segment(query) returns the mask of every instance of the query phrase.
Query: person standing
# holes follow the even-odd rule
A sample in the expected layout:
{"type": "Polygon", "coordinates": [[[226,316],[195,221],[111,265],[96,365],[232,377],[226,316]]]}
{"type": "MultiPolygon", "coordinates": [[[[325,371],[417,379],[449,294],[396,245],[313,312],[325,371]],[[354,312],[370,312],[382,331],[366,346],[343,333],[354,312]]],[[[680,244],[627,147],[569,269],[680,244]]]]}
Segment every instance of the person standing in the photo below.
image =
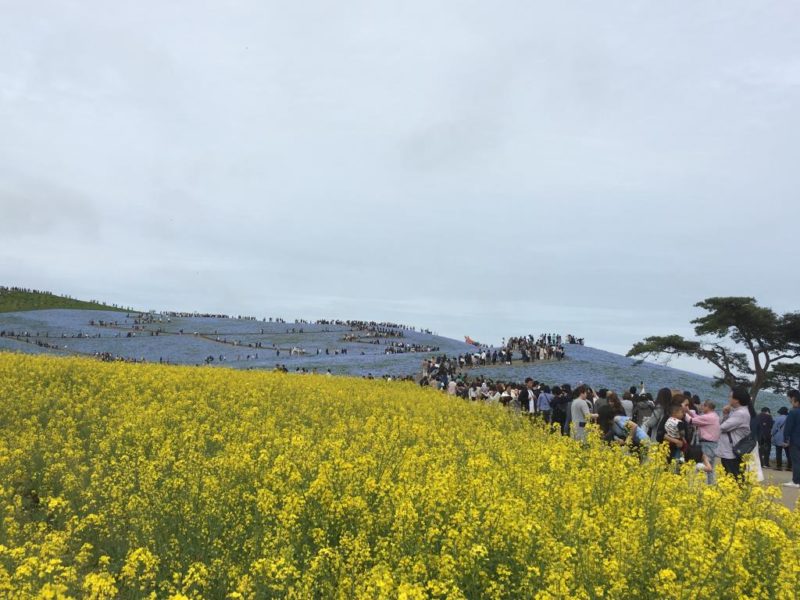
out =
{"type": "Polygon", "coordinates": [[[455,396],[457,392],[457,383],[455,379],[451,379],[448,383],[447,392],[447,394],[451,396],[455,396]]]}
{"type": "Polygon", "coordinates": [[[717,454],[721,459],[724,468],[727,473],[735,477],[741,477],[741,468],[742,458],[736,455],[733,450],[737,443],[750,433],[750,414],[748,408],[750,404],[750,394],[743,386],[735,386],[731,392],[728,405],[723,408],[723,416],[720,422],[720,437],[717,449],[717,454]]]}
{"type": "Polygon", "coordinates": [[[668,442],[670,446],[669,462],[674,462],[679,464],[684,462],[683,451],[686,440],[680,426],[681,423],[685,417],[685,412],[682,404],[672,404],[670,408],[670,414],[665,423],[665,431],[664,440],[668,442]]]}
{"type": "Polygon", "coordinates": [[[552,403],[554,397],[551,392],[551,388],[545,384],[537,399],[537,403],[538,411],[541,415],[545,423],[549,424],[551,423],[552,403]]]}
{"type": "Polygon", "coordinates": [[[633,410],[632,419],[646,430],[645,424],[652,416],[655,410],[655,405],[649,393],[636,396],[633,396],[633,410]]]}
{"type": "Polygon", "coordinates": [[[626,416],[630,418],[633,416],[633,410],[634,406],[632,393],[628,392],[624,392],[621,403],[625,411],[626,416]]]}
{"type": "Polygon", "coordinates": [[[535,412],[535,397],[533,389],[533,385],[534,383],[532,378],[529,377],[525,379],[525,386],[519,394],[519,400],[523,412],[535,412]]]}
{"type": "Polygon", "coordinates": [[[669,417],[670,407],[672,403],[672,392],[670,388],[661,388],[657,395],[653,411],[649,418],[646,419],[642,425],[649,434],[652,441],[659,443],[663,440],[664,424],[669,417]],[[659,433],[663,436],[659,440],[659,433]]]}
{"type": "Polygon", "coordinates": [[[784,453],[787,460],[786,471],[792,471],[792,461],[789,452],[789,448],[785,446],[784,429],[789,410],[785,406],[780,408],[774,422],[771,434],[772,438],[772,442],[775,447],[776,459],[776,470],[781,470],[783,467],[782,460],[784,453]]]}
{"type": "Polygon", "coordinates": [[[717,448],[720,436],[720,421],[719,417],[715,411],[715,404],[709,400],[702,404],[702,414],[698,414],[694,410],[690,410],[685,418],[689,423],[695,427],[698,437],[702,452],[702,463],[698,463],[698,467],[703,469],[706,473],[707,479],[707,483],[710,485],[715,483],[715,478],[714,467],[716,460],[717,452],[717,448]]]}
{"type": "Polygon", "coordinates": [[[579,385],[574,392],[574,398],[571,404],[571,412],[572,434],[573,439],[583,442],[586,438],[586,426],[594,415],[592,415],[587,397],[588,390],[586,385],[579,385]]]}
{"type": "Polygon", "coordinates": [[[557,386],[553,388],[553,394],[554,398],[551,400],[552,418],[552,422],[559,425],[559,430],[562,435],[569,435],[569,425],[571,410],[571,390],[569,384],[561,386],[557,386]]]}
{"type": "Polygon", "coordinates": [[[601,409],[608,405],[608,401],[607,397],[608,391],[606,388],[600,388],[594,396],[594,411],[599,414],[601,409]]]}
{"type": "Polygon", "coordinates": [[[763,407],[758,417],[759,423],[759,436],[758,443],[761,465],[765,468],[769,467],[769,459],[772,443],[771,438],[771,434],[774,423],[769,407],[763,407]]]}
{"type": "Polygon", "coordinates": [[[794,389],[789,391],[788,396],[792,404],[792,409],[787,416],[786,422],[784,428],[784,445],[788,447],[789,451],[789,455],[792,462],[792,481],[783,484],[784,487],[796,488],[800,488],[800,391],[794,389]]]}

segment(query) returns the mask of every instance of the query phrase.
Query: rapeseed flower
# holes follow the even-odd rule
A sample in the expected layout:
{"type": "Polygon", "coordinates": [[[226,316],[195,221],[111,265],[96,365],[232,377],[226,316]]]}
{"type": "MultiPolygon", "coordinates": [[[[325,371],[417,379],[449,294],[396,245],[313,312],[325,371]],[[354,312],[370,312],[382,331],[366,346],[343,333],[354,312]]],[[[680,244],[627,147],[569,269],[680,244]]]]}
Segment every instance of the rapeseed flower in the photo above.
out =
{"type": "Polygon", "coordinates": [[[621,448],[605,446],[593,433],[584,445],[554,433],[545,426],[499,407],[467,402],[404,383],[197,368],[140,365],[0,354],[0,598],[271,598],[612,598],[796,598],[800,583],[800,514],[775,503],[775,491],[722,478],[711,488],[688,467],[676,474],[663,468],[657,447],[644,464],[621,448]],[[696,566],[686,560],[694,555],[703,558],[696,566]]]}

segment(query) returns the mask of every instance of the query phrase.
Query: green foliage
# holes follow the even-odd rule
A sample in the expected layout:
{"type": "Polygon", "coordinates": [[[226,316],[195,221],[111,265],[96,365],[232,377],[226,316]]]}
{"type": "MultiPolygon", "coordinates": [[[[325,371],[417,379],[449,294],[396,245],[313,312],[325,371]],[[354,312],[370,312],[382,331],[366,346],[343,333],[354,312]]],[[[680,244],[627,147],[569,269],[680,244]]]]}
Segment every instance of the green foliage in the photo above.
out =
{"type": "Polygon", "coordinates": [[[728,336],[737,343],[745,343],[750,339],[758,336],[765,337],[773,337],[778,331],[778,317],[775,312],[768,308],[758,306],[755,299],[751,297],[715,297],[699,302],[694,306],[707,311],[706,315],[691,321],[696,325],[695,332],[698,336],[709,335],[715,336],[720,338],[728,336]]]}
{"type": "Polygon", "coordinates": [[[654,336],[648,337],[644,340],[635,344],[631,350],[626,355],[630,357],[651,354],[666,353],[678,355],[694,355],[700,350],[700,346],[699,342],[688,340],[678,335],[670,335],[668,336],[654,336]]]}
{"type": "Polygon", "coordinates": [[[129,309],[121,307],[109,305],[94,301],[83,301],[42,291],[0,287],[0,312],[11,312],[52,309],[73,309],[119,311],[123,312],[129,309]]]}
{"type": "Polygon", "coordinates": [[[796,363],[780,363],[775,365],[770,373],[769,387],[779,392],[787,392],[791,389],[800,389],[800,364],[796,363]]]}
{"type": "Polygon", "coordinates": [[[679,335],[651,336],[635,344],[626,355],[644,358],[662,355],[689,356],[710,362],[721,370],[716,380],[718,384],[732,386],[742,384],[749,385],[751,394],[754,400],[760,390],[765,388],[782,389],[789,377],[795,377],[796,364],[780,362],[800,358],[800,313],[795,312],[779,315],[769,308],[759,306],[753,297],[714,297],[698,302],[695,306],[706,311],[705,315],[693,320],[696,335],[701,338],[710,336],[710,340],[688,340],[679,335]]]}

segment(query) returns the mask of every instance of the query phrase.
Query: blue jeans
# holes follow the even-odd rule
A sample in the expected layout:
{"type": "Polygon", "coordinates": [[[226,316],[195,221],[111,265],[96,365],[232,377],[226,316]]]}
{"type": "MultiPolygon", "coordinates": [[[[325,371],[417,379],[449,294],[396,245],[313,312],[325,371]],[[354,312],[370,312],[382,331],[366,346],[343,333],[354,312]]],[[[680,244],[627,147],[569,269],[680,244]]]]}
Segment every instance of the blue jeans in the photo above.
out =
{"type": "MultiPolygon", "coordinates": [[[[715,467],[716,461],[716,450],[719,442],[701,441],[700,445],[703,453],[708,459],[711,465],[712,469],[715,467]]],[[[714,484],[716,480],[714,471],[706,473],[707,481],[708,485],[714,484]]]]}

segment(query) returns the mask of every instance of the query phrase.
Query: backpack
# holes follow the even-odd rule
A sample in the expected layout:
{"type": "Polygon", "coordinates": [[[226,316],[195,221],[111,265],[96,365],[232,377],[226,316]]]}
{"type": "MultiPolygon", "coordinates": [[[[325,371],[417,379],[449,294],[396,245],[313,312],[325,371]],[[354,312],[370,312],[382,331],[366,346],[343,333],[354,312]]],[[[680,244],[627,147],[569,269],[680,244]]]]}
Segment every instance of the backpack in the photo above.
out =
{"type": "Polygon", "coordinates": [[[640,426],[642,426],[644,422],[652,416],[654,409],[653,404],[649,401],[635,401],[632,413],[632,419],[640,426]]]}

